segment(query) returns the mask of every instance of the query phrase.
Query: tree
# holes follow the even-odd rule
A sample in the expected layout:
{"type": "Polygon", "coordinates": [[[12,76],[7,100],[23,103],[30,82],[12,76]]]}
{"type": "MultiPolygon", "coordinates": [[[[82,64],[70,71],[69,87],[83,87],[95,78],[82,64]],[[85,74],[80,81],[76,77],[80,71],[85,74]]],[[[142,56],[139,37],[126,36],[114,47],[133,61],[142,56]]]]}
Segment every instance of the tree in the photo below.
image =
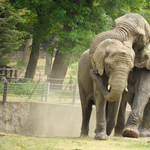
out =
{"type": "MultiPolygon", "coordinates": [[[[144,5],[145,7],[145,1],[143,0],[138,0],[137,2],[129,0],[128,1],[120,0],[112,0],[114,1],[106,0],[69,0],[71,1],[64,0],[62,6],[65,11],[65,14],[63,20],[63,28],[58,33],[58,41],[54,43],[56,44],[53,46],[57,47],[58,52],[57,52],[51,74],[51,78],[60,78],[64,79],[65,76],[67,71],[68,66],[72,63],[78,60],[82,52],[89,48],[92,40],[96,34],[97,34],[103,31],[111,29],[112,24],[113,20],[120,16],[130,12],[132,10],[131,9],[135,12],[140,10],[144,5]],[[140,6],[139,4],[140,1],[140,6]],[[57,57],[58,54],[58,59],[57,57]]],[[[64,81],[59,81],[59,85],[60,84],[64,81]]]]}
{"type": "Polygon", "coordinates": [[[32,25],[29,33],[33,35],[33,45],[29,62],[26,73],[26,77],[33,78],[38,58],[40,44],[45,42],[50,39],[53,35],[57,36],[57,41],[51,46],[50,50],[53,50],[55,48],[58,50],[52,71],[51,76],[52,77],[60,78],[64,78],[67,69],[70,64],[76,61],[80,56],[82,52],[89,48],[92,40],[96,34],[103,31],[111,29],[112,23],[114,19],[131,11],[136,12],[141,12],[142,9],[146,4],[145,0],[139,0],[135,1],[131,0],[124,1],[124,0],[80,0],[42,0],[44,1],[36,0],[25,1],[19,0],[9,0],[18,8],[22,8],[26,7],[31,12],[30,21],[32,25]],[[59,71],[57,65],[63,65],[59,66],[63,72],[63,73],[60,72],[60,68],[59,71]],[[57,59],[57,55],[60,57],[57,59]],[[63,76],[60,76],[61,73],[63,76]],[[57,60],[59,61],[57,64],[57,60]]]}
{"type": "Polygon", "coordinates": [[[23,1],[21,0],[11,0],[12,3],[15,8],[18,9],[26,7],[29,11],[30,9],[31,15],[30,22],[32,22],[32,27],[29,31],[30,35],[31,33],[33,37],[33,41],[32,48],[29,61],[25,75],[26,78],[33,78],[34,76],[37,63],[39,54],[39,50],[40,46],[41,43],[45,43],[47,39],[48,39],[52,36],[54,32],[57,32],[61,26],[60,22],[63,14],[64,14],[64,12],[59,5],[59,0],[58,1],[56,0],[55,1],[51,0],[42,0],[44,1],[38,0],[23,1]]]}
{"type": "Polygon", "coordinates": [[[27,66],[29,61],[30,54],[31,50],[30,52],[30,47],[32,44],[32,38],[29,39],[28,38],[25,44],[25,47],[23,53],[23,57],[21,63],[22,65],[27,66]]]}
{"type": "Polygon", "coordinates": [[[8,54],[19,48],[23,42],[23,38],[26,34],[26,32],[20,31],[17,29],[17,25],[24,22],[24,20],[21,15],[21,14],[23,10],[21,10],[17,12],[16,11],[8,2],[7,0],[0,0],[0,66],[4,66],[8,64],[9,62],[9,58],[7,57],[7,53],[8,54]]]}
{"type": "MultiPolygon", "coordinates": [[[[98,10],[95,5],[95,7],[93,10],[92,0],[86,0],[88,1],[82,0],[73,1],[75,0],[68,1],[66,0],[67,1],[63,1],[64,6],[63,4],[62,6],[65,11],[65,15],[63,19],[63,28],[58,33],[58,41],[54,43],[56,44],[53,46],[57,47],[58,53],[57,51],[52,71],[50,78],[59,78],[63,79],[65,78],[68,67],[71,63],[77,60],[80,56],[82,52],[89,48],[91,42],[96,33],[107,29],[110,28],[108,24],[112,22],[111,18],[104,15],[105,13],[102,9],[98,10]],[[98,29],[99,25],[97,24],[98,20],[102,24],[106,24],[106,26],[102,26],[100,27],[102,28],[98,29]],[[97,11],[94,10],[96,9],[97,11]],[[95,22],[94,20],[95,17],[95,22]]],[[[57,83],[62,84],[63,80],[58,80],[57,83]]]]}

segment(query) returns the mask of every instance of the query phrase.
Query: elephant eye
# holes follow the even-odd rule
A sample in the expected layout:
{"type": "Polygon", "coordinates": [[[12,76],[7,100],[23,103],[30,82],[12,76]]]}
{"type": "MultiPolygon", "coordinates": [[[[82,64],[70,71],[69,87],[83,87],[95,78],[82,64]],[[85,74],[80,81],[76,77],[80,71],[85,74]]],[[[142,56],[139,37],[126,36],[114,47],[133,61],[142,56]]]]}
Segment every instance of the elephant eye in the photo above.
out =
{"type": "Polygon", "coordinates": [[[113,69],[112,68],[109,64],[108,67],[109,69],[113,69]]]}

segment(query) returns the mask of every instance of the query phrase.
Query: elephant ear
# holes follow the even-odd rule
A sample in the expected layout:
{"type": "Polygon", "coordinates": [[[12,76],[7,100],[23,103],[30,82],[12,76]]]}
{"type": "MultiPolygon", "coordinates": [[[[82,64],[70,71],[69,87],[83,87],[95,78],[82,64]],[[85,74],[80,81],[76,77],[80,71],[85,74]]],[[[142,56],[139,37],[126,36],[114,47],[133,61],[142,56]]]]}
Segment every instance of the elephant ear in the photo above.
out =
{"type": "Polygon", "coordinates": [[[93,56],[94,63],[96,64],[96,68],[97,68],[100,75],[103,75],[104,69],[104,59],[106,54],[106,50],[107,52],[109,45],[108,47],[109,43],[111,43],[112,40],[111,39],[107,39],[99,43],[99,46],[98,44],[97,48],[94,53],[93,56]]]}
{"type": "Polygon", "coordinates": [[[132,44],[131,41],[124,41],[123,44],[127,47],[131,49],[132,48],[132,44]]]}
{"type": "Polygon", "coordinates": [[[145,35],[145,31],[140,27],[137,27],[136,32],[141,36],[142,40],[145,35]]]}
{"type": "Polygon", "coordinates": [[[147,44],[144,49],[140,50],[141,51],[136,52],[135,59],[135,66],[139,68],[145,68],[145,67],[150,70],[150,42],[148,43],[147,44]]]}

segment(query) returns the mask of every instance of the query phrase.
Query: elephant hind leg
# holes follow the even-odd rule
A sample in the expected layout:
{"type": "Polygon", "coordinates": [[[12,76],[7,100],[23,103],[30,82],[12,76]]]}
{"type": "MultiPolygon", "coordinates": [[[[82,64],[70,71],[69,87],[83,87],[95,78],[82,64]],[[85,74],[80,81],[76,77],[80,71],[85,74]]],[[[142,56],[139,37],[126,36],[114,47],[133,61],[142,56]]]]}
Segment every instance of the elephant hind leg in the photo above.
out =
{"type": "Polygon", "coordinates": [[[92,110],[93,101],[92,100],[92,95],[88,94],[90,95],[86,95],[85,91],[84,90],[84,89],[80,83],[79,82],[79,87],[80,97],[82,109],[82,119],[81,132],[80,136],[82,137],[86,137],[88,136],[89,128],[89,123],[92,110]]]}
{"type": "Polygon", "coordinates": [[[92,101],[90,102],[89,102],[87,106],[83,108],[82,109],[82,120],[81,135],[79,136],[83,137],[87,137],[88,136],[89,128],[89,123],[92,110],[92,103],[93,105],[92,101]]]}

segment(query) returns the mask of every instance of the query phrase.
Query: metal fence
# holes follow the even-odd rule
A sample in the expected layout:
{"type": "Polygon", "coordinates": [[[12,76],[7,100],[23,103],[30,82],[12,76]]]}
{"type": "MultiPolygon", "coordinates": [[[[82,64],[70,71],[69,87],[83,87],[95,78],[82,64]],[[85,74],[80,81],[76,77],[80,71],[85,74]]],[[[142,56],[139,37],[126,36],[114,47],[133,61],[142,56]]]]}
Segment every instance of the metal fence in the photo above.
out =
{"type": "Polygon", "coordinates": [[[0,100],[6,101],[26,101],[45,102],[52,102],[67,103],[71,103],[75,104],[76,103],[80,103],[79,97],[79,93],[78,86],[74,79],[64,79],[66,80],[52,78],[48,79],[42,79],[44,78],[37,79],[17,78],[8,78],[0,76],[0,100]]]}

